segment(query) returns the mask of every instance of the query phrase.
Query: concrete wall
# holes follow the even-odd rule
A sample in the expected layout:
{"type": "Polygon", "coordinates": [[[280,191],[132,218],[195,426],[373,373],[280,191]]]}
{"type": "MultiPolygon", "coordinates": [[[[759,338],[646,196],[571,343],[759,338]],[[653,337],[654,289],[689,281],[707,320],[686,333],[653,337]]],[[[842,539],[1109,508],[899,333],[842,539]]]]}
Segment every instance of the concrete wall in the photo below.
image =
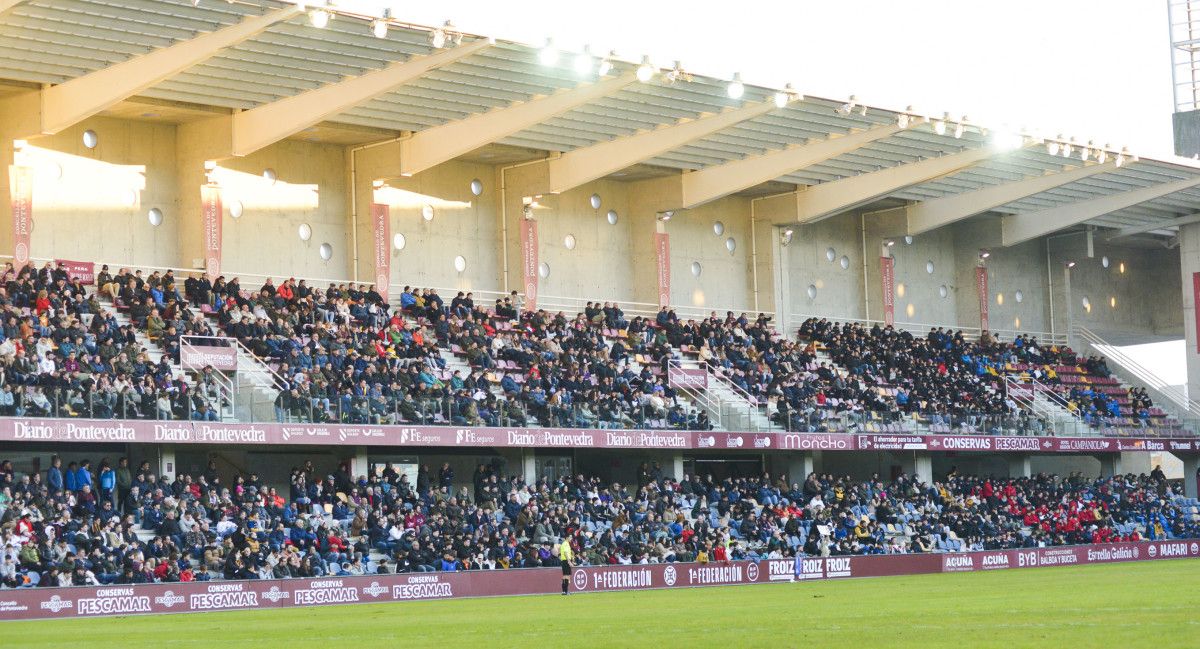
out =
{"type": "MultiPolygon", "coordinates": [[[[635,277],[641,275],[642,280],[653,281],[653,271],[645,273],[632,262],[634,221],[629,214],[628,183],[609,181],[596,181],[556,196],[543,197],[545,208],[533,210],[539,233],[539,260],[548,266],[549,274],[540,280],[540,291],[543,302],[557,302],[556,298],[581,298],[592,300],[631,302],[637,300],[635,277]],[[611,210],[617,211],[617,223],[610,224],[606,214],[611,210]],[[590,201],[593,195],[600,196],[600,208],[593,208],[590,201]],[[567,237],[571,237],[573,248],[568,247],[567,237]]],[[[510,263],[511,272],[518,272],[520,263],[510,263]]],[[[519,230],[513,229],[513,234],[519,239],[519,230]]]]}
{"type": "MultiPolygon", "coordinates": [[[[675,176],[635,182],[603,180],[539,200],[540,259],[549,269],[540,286],[544,304],[569,311],[578,300],[613,300],[650,308],[657,302],[653,235],[660,230],[671,235],[672,303],[692,315],[728,309],[878,319],[883,315],[878,263],[884,239],[894,239],[897,322],[978,327],[980,306],[974,282],[980,248],[988,248],[990,329],[1064,332],[1073,319],[1102,334],[1178,335],[1185,322],[1180,250],[1138,248],[1097,238],[1091,259],[1082,235],[1037,240],[1009,248],[999,247],[999,219],[985,215],[905,240],[903,214],[898,210],[865,214],[855,211],[796,227],[788,245],[782,245],[775,212],[786,200],[731,197],[677,213],[668,223],[655,220],[675,176]],[[1075,259],[1068,295],[1063,263],[1075,259]],[[593,193],[601,198],[599,209],[589,203],[593,193]],[[605,218],[610,209],[617,213],[616,225],[605,218]],[[1088,296],[1090,313],[1080,302],[1088,296]]],[[[404,235],[404,249],[392,249],[393,283],[488,292],[519,286],[519,235],[523,196],[546,184],[544,164],[510,167],[454,161],[408,178],[390,178],[382,190],[372,184],[391,165],[392,147],[369,148],[352,155],[350,148],[286,140],[249,156],[222,161],[211,176],[223,185],[225,274],[263,274],[340,280],[372,277],[371,201],[388,202],[392,233],[404,235]],[[303,223],[312,229],[311,239],[302,242],[297,231],[303,223]],[[322,243],[331,244],[332,258],[324,261],[318,252],[322,243]],[[433,207],[433,220],[422,219],[424,205],[433,207]],[[478,197],[470,189],[477,178],[484,188],[478,197]],[[241,218],[231,216],[235,201],[243,206],[241,218]],[[460,273],[453,265],[458,255],[467,263],[460,273]],[[273,184],[262,176],[268,167],[276,174],[273,184]]],[[[29,160],[36,170],[34,256],[87,259],[148,266],[194,267],[200,256],[199,186],[207,180],[202,157],[208,135],[203,127],[95,117],[60,134],[31,141],[29,160]],[[80,136],[89,128],[98,134],[99,146],[87,150],[80,136]],[[152,227],[146,215],[151,207],[162,210],[164,223],[152,227]]],[[[1184,259],[1198,245],[1184,237],[1184,259]]]]}
{"type": "Polygon", "coordinates": [[[677,213],[665,226],[671,245],[671,275],[672,303],[679,305],[718,311],[722,316],[726,310],[740,311],[754,311],[751,252],[758,243],[752,241],[749,217],[750,199],[731,197],[677,213]],[[693,263],[700,263],[700,276],[693,275],[693,263]],[[713,227],[720,222],[721,235],[713,227]],[[729,240],[733,242],[733,252],[727,247],[729,240]]]}
{"type": "Polygon", "coordinates": [[[1197,303],[1193,278],[1195,273],[1200,273],[1200,224],[1190,224],[1182,227],[1179,234],[1180,242],[1179,250],[1180,258],[1181,280],[1180,295],[1182,296],[1181,311],[1186,342],[1185,349],[1186,356],[1189,398],[1200,402],[1200,339],[1199,321],[1200,317],[1200,304],[1197,303]]]}
{"type": "MultiPolygon", "coordinates": [[[[398,250],[391,244],[392,284],[463,290],[500,290],[502,286],[501,272],[503,249],[496,243],[502,239],[498,214],[498,191],[491,166],[451,162],[411,177],[390,179],[387,187],[374,192],[375,199],[390,205],[390,233],[404,235],[405,247],[398,250]],[[477,178],[482,185],[482,193],[476,197],[471,190],[471,182],[477,178]],[[460,255],[467,263],[460,273],[453,264],[460,255]],[[426,221],[422,215],[426,205],[433,209],[433,219],[426,221]]],[[[359,218],[356,223],[359,249],[359,274],[364,278],[373,276],[373,242],[369,203],[357,205],[359,218]]],[[[519,231],[511,228],[508,234],[510,240],[519,237],[519,231]]],[[[368,184],[372,179],[359,179],[368,184]]]]}
{"type": "Polygon", "coordinates": [[[254,273],[314,278],[349,278],[352,271],[353,241],[345,227],[348,209],[342,147],[295,141],[284,141],[248,156],[221,161],[214,175],[222,187],[223,219],[223,267],[225,274],[254,273]],[[308,224],[313,232],[306,243],[299,238],[298,229],[301,224],[308,224]],[[319,248],[322,243],[330,243],[333,255],[326,261],[320,257],[319,248]],[[232,208],[235,201],[242,203],[243,215],[234,219],[232,208]],[[274,169],[277,179],[273,182],[263,176],[267,169],[274,169]]]}
{"type": "Polygon", "coordinates": [[[1142,334],[1179,336],[1184,323],[1180,256],[1182,249],[1150,249],[1107,242],[1099,233],[1094,239],[1093,257],[1087,257],[1087,236],[1080,234],[1050,240],[1050,256],[1056,284],[1055,316],[1056,326],[1065,329],[1069,321],[1087,327],[1104,338],[1142,334]],[[1069,298],[1067,293],[1065,263],[1073,261],[1077,264],[1069,272],[1069,298]],[[1102,262],[1107,256],[1109,263],[1107,269],[1102,262]],[[1083,299],[1087,298],[1090,309],[1084,306],[1083,299]]]}
{"type": "Polygon", "coordinates": [[[1007,248],[994,245],[999,239],[999,218],[984,216],[953,225],[955,277],[954,283],[957,320],[962,326],[980,326],[980,308],[975,275],[982,248],[991,254],[984,262],[989,280],[988,313],[989,330],[1003,333],[1009,339],[1013,330],[1036,332],[1062,332],[1062,328],[1051,328],[1048,297],[1050,281],[1058,282],[1058,277],[1048,278],[1044,240],[1036,240],[1007,248]]]}
{"type": "Polygon", "coordinates": [[[793,314],[813,314],[844,318],[883,319],[882,286],[880,279],[880,257],[889,253],[895,264],[895,320],[900,323],[978,327],[980,323],[979,299],[975,283],[975,269],[979,265],[981,248],[991,253],[985,263],[989,278],[989,327],[993,330],[1049,331],[1047,297],[1049,293],[1043,240],[1009,248],[991,247],[999,235],[998,222],[985,218],[969,221],[905,239],[902,211],[893,210],[868,214],[853,211],[798,228],[786,252],[793,314]],[[809,298],[809,286],[815,288],[815,297],[809,298]],[[847,268],[842,269],[841,258],[846,257],[847,268]],[[887,240],[895,241],[889,249],[884,245],[887,240]]]}
{"type": "Polygon", "coordinates": [[[936,324],[956,321],[956,302],[974,295],[973,282],[965,285],[962,291],[955,271],[959,250],[953,229],[945,228],[905,239],[906,221],[902,210],[892,210],[886,212],[864,215],[868,288],[871,304],[872,319],[883,318],[882,285],[880,278],[880,263],[885,251],[894,259],[895,281],[895,322],[936,324]],[[946,297],[941,297],[941,286],[947,286],[946,297]],[[895,243],[889,247],[884,244],[887,240],[895,243]]]}
{"type": "MultiPolygon", "coordinates": [[[[816,314],[844,318],[878,317],[878,310],[868,314],[865,302],[861,217],[854,213],[836,216],[810,225],[798,226],[786,251],[788,264],[786,281],[790,282],[791,314],[803,316],[816,314]],[[808,286],[815,288],[815,297],[808,297],[808,286]],[[844,269],[841,262],[844,257],[846,261],[844,269]]],[[[802,322],[802,317],[794,320],[793,325],[802,322]]]]}
{"type": "Polygon", "coordinates": [[[31,238],[32,256],[92,261],[110,261],[155,266],[173,265],[178,261],[173,249],[181,219],[175,181],[174,125],[96,117],[56,134],[33,141],[23,154],[26,162],[34,168],[34,228],[31,238]],[[85,148],[82,135],[89,129],[98,135],[97,147],[85,148]],[[156,227],[149,222],[148,211],[155,207],[163,213],[163,223],[156,227]]]}

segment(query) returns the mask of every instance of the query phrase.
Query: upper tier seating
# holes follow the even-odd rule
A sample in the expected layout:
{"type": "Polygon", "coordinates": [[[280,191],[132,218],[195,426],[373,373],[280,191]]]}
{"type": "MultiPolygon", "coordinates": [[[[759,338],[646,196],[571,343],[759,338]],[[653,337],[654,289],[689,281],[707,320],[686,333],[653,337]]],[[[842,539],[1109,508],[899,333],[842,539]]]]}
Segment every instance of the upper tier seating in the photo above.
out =
{"type": "Polygon", "coordinates": [[[1031,377],[1048,386],[1096,432],[1113,435],[1181,435],[1189,432],[1153,404],[1144,392],[1122,387],[1099,358],[1080,359],[1068,348],[1044,347],[1034,338],[966,340],[961,333],[937,328],[922,337],[889,328],[811,319],[803,323],[795,340],[777,334],[766,315],[753,320],[732,314],[682,321],[666,307],[653,319],[627,318],[615,303],[591,303],[576,316],[522,311],[516,294],[484,309],[462,292],[447,305],[434,289],[404,289],[394,309],[372,287],[346,284],[315,288],[302,281],[267,282],[254,292],[242,289],[237,279],[188,277],[181,295],[174,273],[100,269],[95,295],[50,264],[9,274],[0,303],[7,316],[0,353],[0,413],[44,416],[215,419],[227,401],[211,368],[187,376],[173,370],[182,336],[233,336],[277,372],[275,412],[279,420],[583,427],[710,429],[706,412],[680,396],[666,380],[668,363],[683,356],[697,359],[769,412],[776,425],[793,430],[893,432],[912,431],[1041,434],[1047,424],[1004,393],[1004,376],[1031,377]],[[123,327],[98,298],[107,298],[134,323],[123,327]],[[139,330],[162,350],[163,357],[137,343],[139,330]]]}

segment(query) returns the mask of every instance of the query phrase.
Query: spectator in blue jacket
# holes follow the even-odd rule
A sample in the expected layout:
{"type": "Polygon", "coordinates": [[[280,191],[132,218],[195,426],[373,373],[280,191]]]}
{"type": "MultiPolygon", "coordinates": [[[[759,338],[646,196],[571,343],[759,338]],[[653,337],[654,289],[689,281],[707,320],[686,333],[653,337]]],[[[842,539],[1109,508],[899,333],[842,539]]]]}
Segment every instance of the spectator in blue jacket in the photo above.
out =
{"type": "Polygon", "coordinates": [[[75,491],[81,491],[86,486],[93,487],[93,478],[90,469],[90,460],[84,459],[75,471],[75,491]]]}
{"type": "Polygon", "coordinates": [[[51,458],[51,467],[47,469],[46,482],[51,494],[63,492],[64,484],[61,458],[56,455],[51,458]]]}
{"type": "Polygon", "coordinates": [[[99,485],[99,494],[101,501],[107,501],[115,503],[116,485],[116,472],[110,465],[108,459],[103,459],[100,466],[99,485]]]}

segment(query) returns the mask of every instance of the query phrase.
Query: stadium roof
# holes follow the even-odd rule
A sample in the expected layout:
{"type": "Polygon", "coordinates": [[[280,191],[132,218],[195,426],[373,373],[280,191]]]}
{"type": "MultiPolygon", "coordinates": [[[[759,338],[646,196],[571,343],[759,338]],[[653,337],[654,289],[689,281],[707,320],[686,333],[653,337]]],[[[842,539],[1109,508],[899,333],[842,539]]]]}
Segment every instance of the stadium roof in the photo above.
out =
{"type": "MultiPolygon", "coordinates": [[[[1200,169],[1187,163],[1140,159],[1108,149],[1103,163],[1094,155],[1084,164],[1078,154],[1084,143],[1074,143],[1071,158],[1052,154],[1043,142],[1026,137],[1025,146],[1004,153],[994,146],[998,134],[968,123],[959,138],[953,118],[942,135],[921,115],[899,129],[900,113],[876,108],[844,110],[845,101],[807,97],[777,109],[772,103],[777,89],[746,87],[743,98],[730,99],[726,80],[696,76],[669,84],[661,73],[645,84],[633,79],[634,63],[616,61],[607,81],[583,80],[568,60],[551,67],[538,62],[538,48],[466,35],[456,47],[451,33],[447,50],[432,47],[429,28],[390,21],[386,38],[373,37],[368,16],[339,15],[321,30],[291,2],[191,0],[0,0],[0,99],[95,76],[97,71],[191,40],[203,51],[188,65],[158,69],[90,113],[183,123],[241,112],[247,122],[256,108],[272,125],[298,112],[297,129],[278,136],[337,144],[363,144],[446,125],[469,124],[470,128],[436,130],[440,142],[449,130],[460,148],[423,152],[433,164],[450,156],[497,164],[539,159],[553,152],[580,152],[581,161],[599,143],[629,141],[621,156],[603,151],[619,164],[604,175],[630,181],[678,174],[678,170],[706,170],[705,183],[723,191],[695,200],[707,200],[727,194],[762,195],[809,187],[797,193],[797,222],[813,221],[850,207],[908,205],[910,232],[920,232],[986,212],[1003,216],[1006,245],[1049,232],[1088,224],[1115,229],[1114,236],[1148,232],[1165,236],[1200,212],[1200,169]],[[398,70],[350,103],[339,83],[409,61],[426,61],[425,68],[398,70]],[[244,31],[218,43],[194,39],[233,32],[241,24],[244,31]],[[322,105],[322,110],[296,108],[305,103],[322,105]],[[324,86],[333,93],[304,95],[324,86]],[[729,164],[754,159],[770,164],[729,164]],[[266,14],[252,29],[246,23],[266,14]]],[[[233,144],[234,154],[266,144],[233,144]]],[[[64,123],[41,128],[44,133],[69,126],[64,123]]]]}

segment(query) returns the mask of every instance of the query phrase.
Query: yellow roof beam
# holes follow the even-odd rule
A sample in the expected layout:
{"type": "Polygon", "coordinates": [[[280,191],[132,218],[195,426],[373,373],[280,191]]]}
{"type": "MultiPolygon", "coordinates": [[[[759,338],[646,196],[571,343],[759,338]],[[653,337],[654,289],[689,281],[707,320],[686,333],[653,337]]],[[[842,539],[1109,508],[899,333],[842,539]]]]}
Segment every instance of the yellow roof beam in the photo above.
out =
{"type": "Polygon", "coordinates": [[[151,52],[42,90],[22,94],[6,100],[8,112],[15,113],[15,121],[23,138],[54,134],[94,115],[206,60],[223,50],[256,36],[274,25],[302,13],[298,7],[288,7],[264,15],[249,17],[238,23],[151,52]]]}
{"type": "Polygon", "coordinates": [[[421,57],[417,57],[351,78],[217,119],[231,121],[229,146],[213,152],[212,158],[248,155],[365,102],[387,93],[433,70],[463,59],[491,46],[494,42],[489,39],[483,39],[421,57]]]}

